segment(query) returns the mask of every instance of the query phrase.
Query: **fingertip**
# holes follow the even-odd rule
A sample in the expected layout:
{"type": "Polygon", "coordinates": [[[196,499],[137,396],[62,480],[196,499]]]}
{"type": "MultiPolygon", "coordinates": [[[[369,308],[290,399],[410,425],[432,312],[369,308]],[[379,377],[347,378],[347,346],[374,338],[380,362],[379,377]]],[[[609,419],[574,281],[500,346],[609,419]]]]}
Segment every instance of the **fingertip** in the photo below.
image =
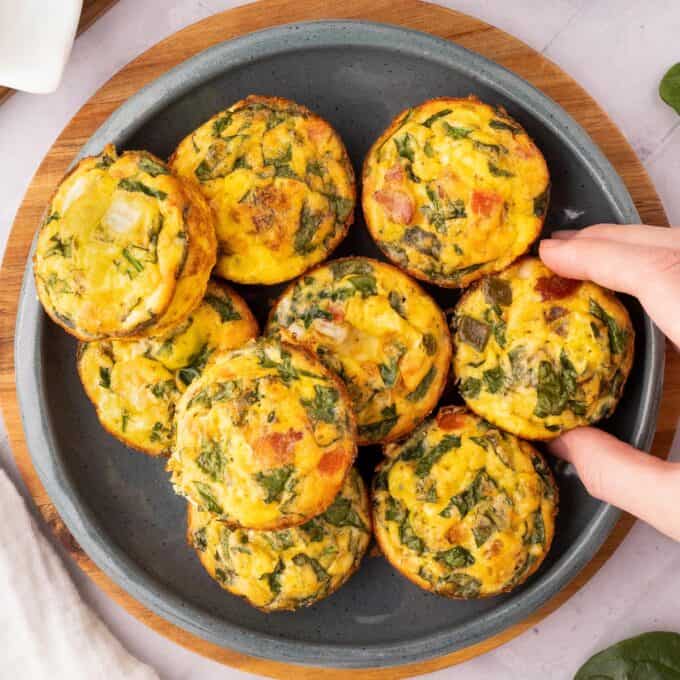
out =
{"type": "Polygon", "coordinates": [[[549,441],[547,445],[549,452],[557,457],[572,463],[579,453],[587,450],[591,450],[599,444],[602,444],[602,435],[606,435],[600,430],[590,427],[578,427],[565,433],[554,439],[549,441]]]}
{"type": "Polygon", "coordinates": [[[559,263],[562,258],[560,256],[560,252],[569,244],[569,239],[551,238],[541,240],[539,244],[539,257],[550,269],[554,269],[559,263]]]}
{"type": "Polygon", "coordinates": [[[558,230],[550,233],[550,239],[563,240],[567,240],[572,238],[579,234],[579,230],[558,230]]]}
{"type": "Polygon", "coordinates": [[[572,455],[571,457],[572,450],[568,443],[565,439],[566,435],[562,435],[546,443],[549,453],[559,458],[568,462],[572,462],[572,455]]]}

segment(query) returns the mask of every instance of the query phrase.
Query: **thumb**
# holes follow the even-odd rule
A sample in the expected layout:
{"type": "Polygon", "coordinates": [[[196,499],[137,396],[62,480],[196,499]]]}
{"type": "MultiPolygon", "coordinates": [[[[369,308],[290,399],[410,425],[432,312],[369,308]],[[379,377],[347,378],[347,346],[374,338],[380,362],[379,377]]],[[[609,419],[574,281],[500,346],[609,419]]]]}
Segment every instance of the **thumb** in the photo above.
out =
{"type": "Polygon", "coordinates": [[[586,427],[570,431],[549,443],[550,452],[574,465],[582,482],[592,496],[612,504],[638,517],[676,540],[680,540],[680,513],[676,512],[677,499],[680,495],[680,464],[663,461],[642,452],[598,429],[586,427]]]}
{"type": "Polygon", "coordinates": [[[680,289],[680,249],[594,238],[584,236],[577,238],[543,240],[540,244],[540,257],[549,268],[564,277],[592,281],[608,288],[636,296],[659,327],[676,344],[680,344],[680,305],[677,300],[680,289]]]}

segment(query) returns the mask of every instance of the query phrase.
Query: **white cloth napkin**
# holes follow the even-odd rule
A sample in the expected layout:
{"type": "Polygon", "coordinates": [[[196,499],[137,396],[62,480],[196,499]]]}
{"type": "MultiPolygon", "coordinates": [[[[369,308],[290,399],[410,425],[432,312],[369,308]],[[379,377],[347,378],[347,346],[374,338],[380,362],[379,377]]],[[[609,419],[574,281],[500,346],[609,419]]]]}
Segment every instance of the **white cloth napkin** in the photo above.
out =
{"type": "Polygon", "coordinates": [[[0,677],[4,680],[119,680],[158,680],[157,674],[129,654],[96,615],[81,599],[60,558],[36,525],[22,499],[4,471],[0,469],[0,644],[0,677]]]}

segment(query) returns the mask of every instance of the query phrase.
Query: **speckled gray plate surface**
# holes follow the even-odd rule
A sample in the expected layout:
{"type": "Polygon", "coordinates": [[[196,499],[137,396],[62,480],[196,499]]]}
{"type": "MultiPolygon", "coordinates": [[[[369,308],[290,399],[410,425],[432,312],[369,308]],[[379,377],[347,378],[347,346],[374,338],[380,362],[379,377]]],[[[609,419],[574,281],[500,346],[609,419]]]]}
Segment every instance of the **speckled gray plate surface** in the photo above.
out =
{"type": "MultiPolygon", "coordinates": [[[[22,290],[16,332],[16,375],[26,437],[34,465],[56,508],[81,546],[104,572],[142,603],[175,624],[211,641],[252,655],[287,662],[339,667],[387,666],[412,662],[447,653],[479,641],[523,619],[568,583],[599,549],[618,519],[618,510],[592,500],[570,470],[557,469],[562,501],[555,540],[549,557],[536,575],[512,594],[477,602],[450,601],[422,591],[395,572],[381,557],[367,557],[358,573],[335,595],[315,606],[295,613],[263,614],[220,589],[205,573],[184,539],[185,503],[172,493],[163,462],[126,449],[101,428],[80,385],[74,364],[75,341],[46,319],[37,301],[29,263],[22,290]]],[[[489,103],[501,104],[525,127],[546,156],[554,184],[547,228],[583,226],[595,222],[637,222],[638,214],[620,178],[586,134],[560,107],[511,72],[453,44],[424,34],[385,25],[334,21],[284,26],[246,36],[211,48],[165,74],[123,104],[83,147],[81,156],[97,153],[109,141],[121,148],[144,148],[166,158],[180,139],[218,110],[251,93],[285,96],[304,104],[330,121],[342,135],[357,172],[370,145],[397,112],[431,97],[476,95],[489,103]]],[[[625,299],[637,332],[635,365],[618,411],[603,427],[642,449],[651,445],[663,375],[663,342],[635,300],[625,299]]],[[[336,255],[355,253],[379,256],[366,232],[361,214],[336,255]]],[[[240,287],[262,322],[277,288],[240,287]]],[[[362,470],[368,474],[378,455],[367,448],[360,453],[362,470]]],[[[435,296],[445,308],[456,302],[455,292],[438,290],[435,296]]],[[[447,394],[443,401],[456,401],[456,394],[447,394]]]]}

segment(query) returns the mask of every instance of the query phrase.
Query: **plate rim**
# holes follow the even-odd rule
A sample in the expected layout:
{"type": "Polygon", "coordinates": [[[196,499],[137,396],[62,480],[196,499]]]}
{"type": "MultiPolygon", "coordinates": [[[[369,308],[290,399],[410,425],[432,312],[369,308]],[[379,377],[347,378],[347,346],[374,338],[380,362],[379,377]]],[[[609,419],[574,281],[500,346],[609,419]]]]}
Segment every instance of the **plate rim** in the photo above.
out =
{"type": "MultiPolygon", "coordinates": [[[[507,602],[471,624],[401,642],[363,646],[291,641],[232,625],[187,603],[175,593],[157,583],[121,551],[103,542],[93,517],[81,501],[68,474],[59,466],[43,397],[41,353],[40,348],[44,319],[35,295],[30,260],[35,247],[34,240],[21,287],[15,334],[15,364],[17,390],[26,440],[36,471],[64,522],[96,565],[134,598],[164,618],[201,637],[252,656],[285,662],[337,668],[386,667],[421,661],[470,646],[525,618],[569,583],[597,552],[620,516],[618,510],[603,503],[568,555],[564,555],[542,578],[525,588],[515,601],[507,602]],[[26,416],[39,414],[40,428],[31,427],[26,416]]],[[[208,48],[174,67],[135,93],[104,122],[83,147],[74,161],[101,148],[106,141],[125,137],[170,101],[223,72],[226,68],[234,68],[258,56],[306,47],[348,46],[362,33],[358,44],[394,49],[395,38],[409,36],[413,41],[403,40],[401,51],[450,65],[455,59],[457,70],[466,72],[529,111],[578,154],[623,222],[640,221],[633,201],[618,174],[589,136],[559,105],[513,72],[451,41],[406,27],[360,20],[325,20],[296,22],[249,33],[208,48]]],[[[662,387],[664,348],[662,335],[645,314],[644,323],[648,340],[644,360],[644,381],[638,425],[631,440],[642,449],[650,449],[662,387]]]]}

